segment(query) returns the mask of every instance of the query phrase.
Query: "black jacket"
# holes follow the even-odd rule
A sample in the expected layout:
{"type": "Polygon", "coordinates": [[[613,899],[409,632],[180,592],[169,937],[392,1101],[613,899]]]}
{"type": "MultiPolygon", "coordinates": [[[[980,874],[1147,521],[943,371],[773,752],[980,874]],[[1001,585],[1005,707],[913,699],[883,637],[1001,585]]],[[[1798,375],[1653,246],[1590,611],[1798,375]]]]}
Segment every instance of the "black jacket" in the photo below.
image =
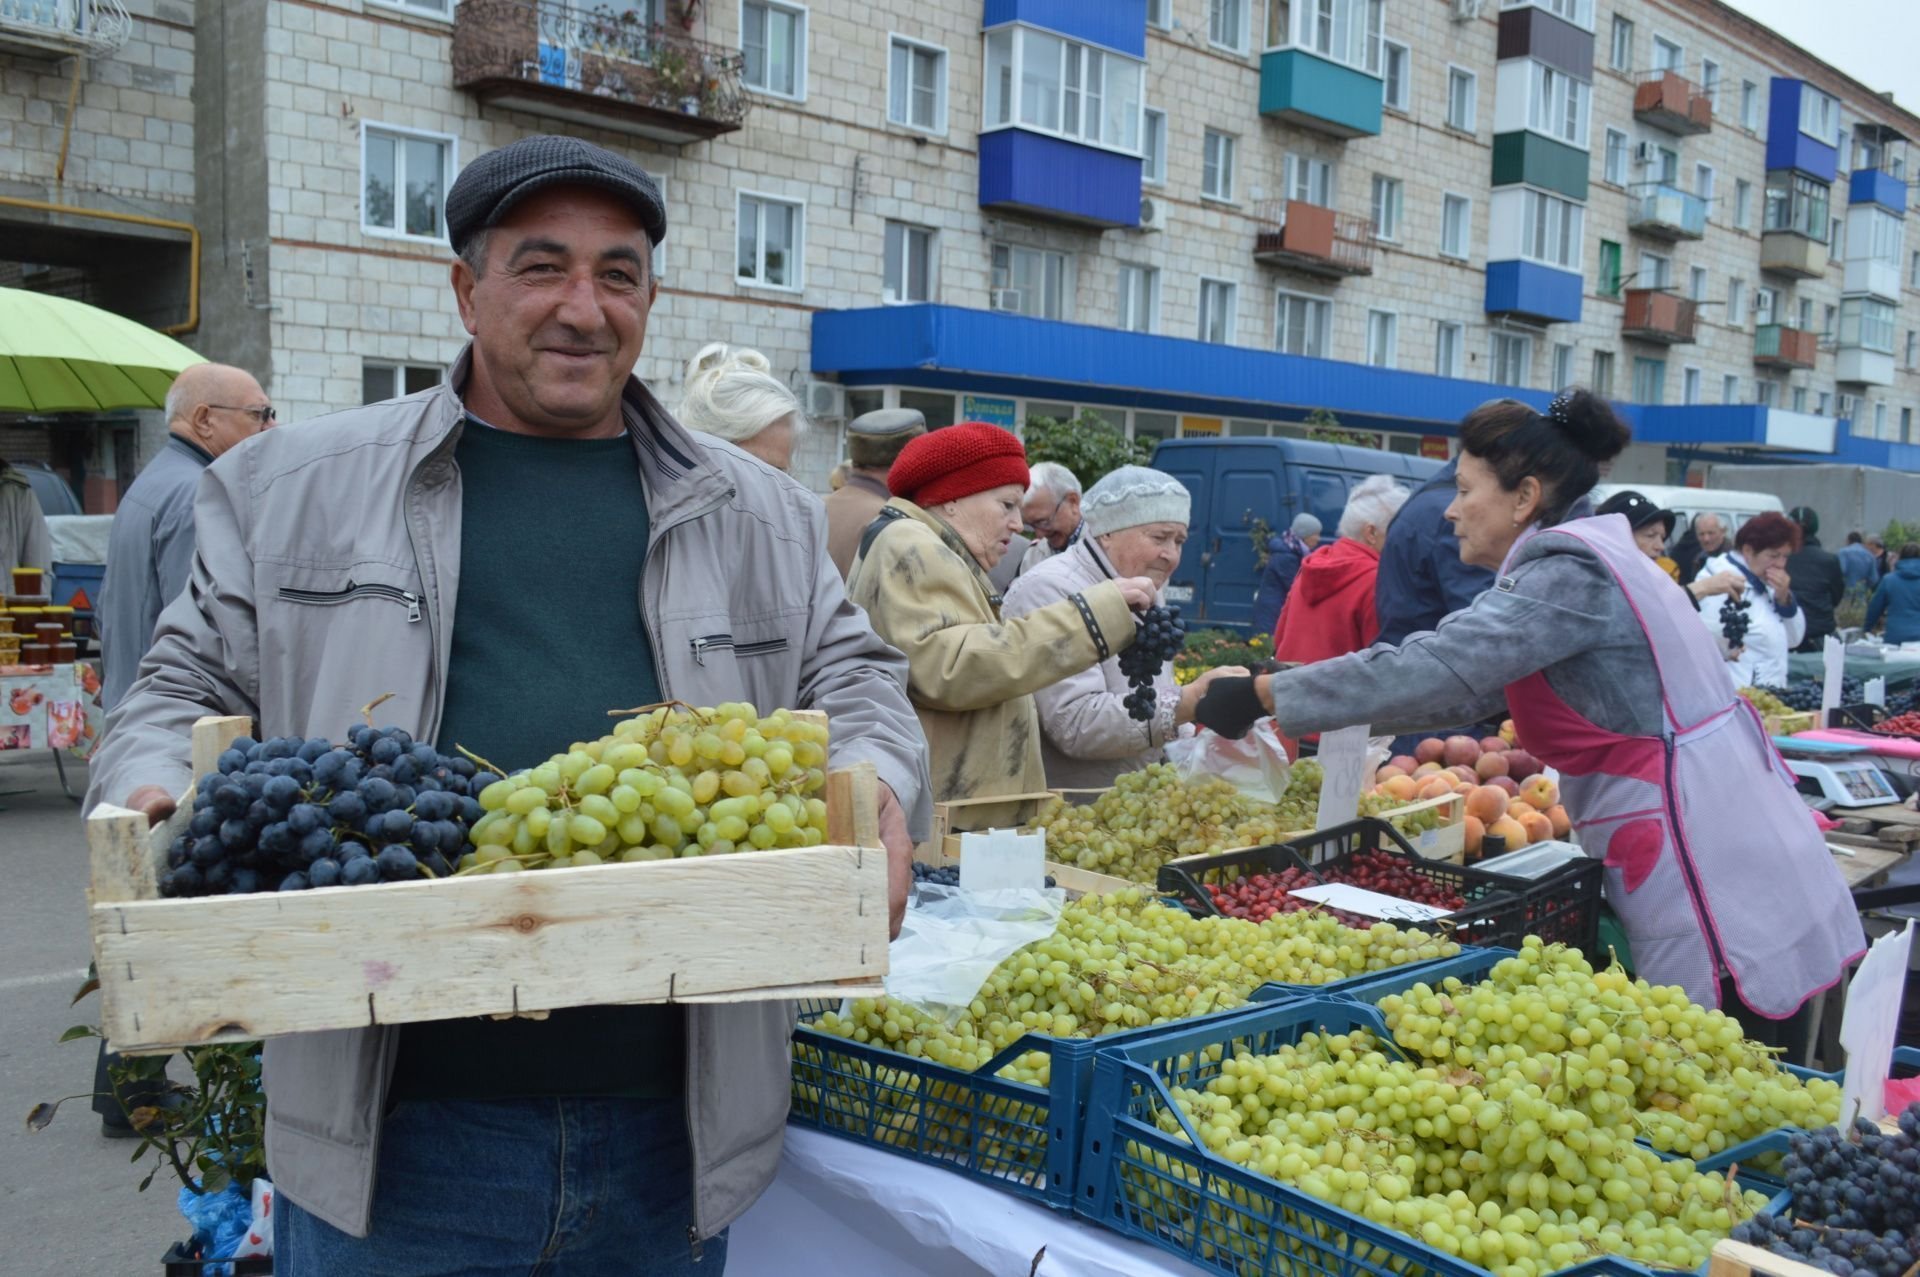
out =
{"type": "Polygon", "coordinates": [[[1444,515],[1454,496],[1457,462],[1450,462],[1410,496],[1389,525],[1381,555],[1375,590],[1380,643],[1400,644],[1411,634],[1435,629],[1443,617],[1470,606],[1475,598],[1494,583],[1494,572],[1461,562],[1458,539],[1444,515]]]}
{"type": "Polygon", "coordinates": [[[1787,564],[1794,598],[1806,612],[1807,624],[1806,636],[1799,650],[1818,650],[1823,637],[1835,632],[1835,609],[1846,596],[1846,583],[1844,570],[1837,557],[1823,548],[1816,536],[1806,536],[1801,550],[1790,556],[1787,564]]]}

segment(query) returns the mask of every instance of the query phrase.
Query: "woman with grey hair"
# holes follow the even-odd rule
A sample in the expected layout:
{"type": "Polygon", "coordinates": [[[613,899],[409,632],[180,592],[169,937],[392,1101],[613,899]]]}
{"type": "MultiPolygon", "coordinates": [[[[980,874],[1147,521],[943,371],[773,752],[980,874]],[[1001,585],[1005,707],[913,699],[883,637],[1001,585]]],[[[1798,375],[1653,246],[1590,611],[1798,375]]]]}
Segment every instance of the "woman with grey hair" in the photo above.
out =
{"type": "Polygon", "coordinates": [[[1386,475],[1374,475],[1352,489],[1338,524],[1339,540],[1302,563],[1276,627],[1275,659],[1295,663],[1315,662],[1368,648],[1381,631],[1375,604],[1375,586],[1388,525],[1411,494],[1386,475]]]}
{"type": "Polygon", "coordinates": [[[783,472],[790,468],[794,443],[807,426],[799,402],[790,389],[772,373],[769,360],[757,350],[712,343],[702,348],[688,364],[683,396],[677,414],[679,422],[690,429],[725,439],[783,472]]]}

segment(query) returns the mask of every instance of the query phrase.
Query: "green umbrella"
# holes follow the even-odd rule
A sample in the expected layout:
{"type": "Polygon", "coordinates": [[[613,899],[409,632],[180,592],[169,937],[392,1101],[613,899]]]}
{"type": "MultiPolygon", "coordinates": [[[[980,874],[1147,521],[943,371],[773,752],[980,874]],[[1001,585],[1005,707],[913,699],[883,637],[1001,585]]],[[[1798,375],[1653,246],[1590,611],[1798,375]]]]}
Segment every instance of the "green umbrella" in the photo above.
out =
{"type": "Polygon", "coordinates": [[[180,371],[206,359],[184,345],[144,325],[84,303],[21,289],[0,288],[0,411],[47,413],[162,407],[166,391],[180,371]]]}

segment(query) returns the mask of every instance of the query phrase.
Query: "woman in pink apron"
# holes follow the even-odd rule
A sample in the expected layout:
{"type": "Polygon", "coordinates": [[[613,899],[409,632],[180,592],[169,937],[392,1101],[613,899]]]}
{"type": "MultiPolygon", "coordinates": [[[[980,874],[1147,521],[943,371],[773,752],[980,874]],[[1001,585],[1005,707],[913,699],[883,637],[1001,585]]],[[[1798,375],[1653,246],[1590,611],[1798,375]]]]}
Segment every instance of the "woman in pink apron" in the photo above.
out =
{"type": "Polygon", "coordinates": [[[1448,509],[1466,562],[1499,569],[1494,586],[1431,633],[1276,675],[1215,681],[1198,708],[1197,722],[1236,737],[1267,713],[1288,736],[1365,723],[1384,736],[1484,718],[1508,707],[1523,747],[1560,771],[1566,807],[1589,854],[1605,860],[1607,899],[1627,927],[1637,974],[1656,984],[1679,984],[1695,1002],[1737,1014],[1751,1037],[1797,1049],[1807,1000],[1837,982],[1864,948],[1864,934],[1842,878],[1757,716],[1737,694],[1722,657],[1685,592],[1638,549],[1624,517],[1587,515],[1585,496],[1631,436],[1603,399],[1567,391],[1543,415],[1512,399],[1485,404],[1462,423],[1456,498],[1448,509]]]}

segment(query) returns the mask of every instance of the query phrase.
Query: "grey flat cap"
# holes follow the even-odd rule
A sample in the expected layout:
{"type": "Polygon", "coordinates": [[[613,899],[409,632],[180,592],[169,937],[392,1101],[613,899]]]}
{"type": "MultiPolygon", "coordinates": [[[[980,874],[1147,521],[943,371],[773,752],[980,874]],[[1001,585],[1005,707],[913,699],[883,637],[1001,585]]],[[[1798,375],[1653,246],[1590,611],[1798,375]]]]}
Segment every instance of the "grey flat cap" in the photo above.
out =
{"type": "Polygon", "coordinates": [[[652,243],[658,246],[667,231],[666,214],[657,183],[644,169],[614,152],[576,138],[552,135],[526,137],[480,156],[462,170],[448,194],[444,207],[450,245],[459,254],[474,232],[496,225],[517,203],[535,193],[554,186],[575,185],[599,188],[621,199],[633,210],[652,243]]]}
{"type": "Polygon", "coordinates": [[[874,437],[890,437],[909,432],[925,431],[925,417],[921,411],[906,408],[872,410],[855,418],[847,426],[850,433],[874,437]]]}

